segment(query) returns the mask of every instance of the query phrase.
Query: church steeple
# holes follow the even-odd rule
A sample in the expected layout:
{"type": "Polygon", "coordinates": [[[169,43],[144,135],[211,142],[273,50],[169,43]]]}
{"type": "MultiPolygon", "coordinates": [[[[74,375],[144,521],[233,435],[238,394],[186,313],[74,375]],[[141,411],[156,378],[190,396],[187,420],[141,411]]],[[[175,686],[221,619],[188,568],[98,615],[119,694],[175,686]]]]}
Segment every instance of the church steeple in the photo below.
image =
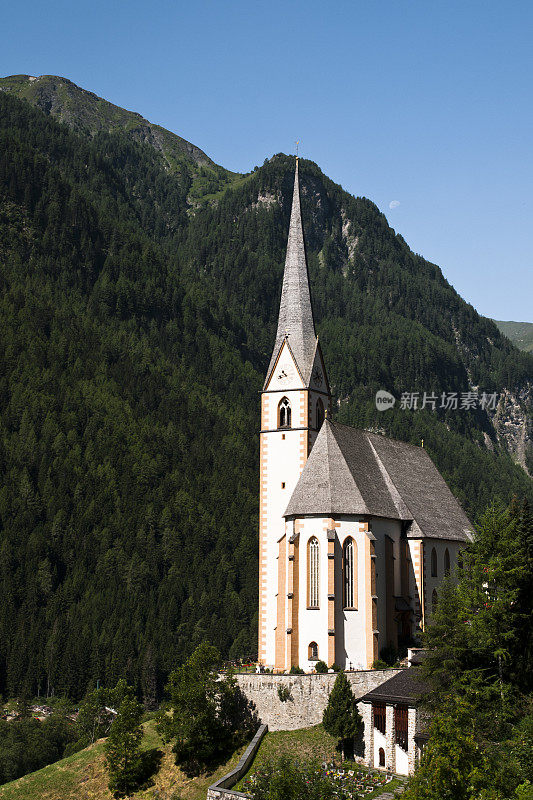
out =
{"type": "Polygon", "coordinates": [[[293,197],[283,282],[276,340],[265,384],[267,384],[280,350],[286,337],[304,383],[309,382],[317,345],[310,293],[308,271],[300,207],[299,177],[297,157],[295,172],[293,197]]]}

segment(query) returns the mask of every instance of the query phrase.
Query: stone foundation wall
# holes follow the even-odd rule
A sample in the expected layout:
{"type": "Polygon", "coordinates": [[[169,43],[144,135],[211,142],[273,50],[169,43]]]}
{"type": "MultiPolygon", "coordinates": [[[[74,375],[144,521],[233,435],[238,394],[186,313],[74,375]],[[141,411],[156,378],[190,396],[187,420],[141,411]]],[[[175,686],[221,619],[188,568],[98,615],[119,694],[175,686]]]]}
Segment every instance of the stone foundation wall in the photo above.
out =
{"type": "MultiPolygon", "coordinates": [[[[271,731],[284,730],[293,730],[312,726],[320,723],[332,688],[337,676],[333,674],[288,675],[252,674],[239,674],[235,676],[242,692],[254,705],[259,718],[271,731]],[[289,699],[283,702],[278,695],[278,687],[285,687],[290,693],[289,699]]],[[[396,669],[352,671],[346,674],[357,700],[369,691],[377,687],[400,671],[396,669]]]]}

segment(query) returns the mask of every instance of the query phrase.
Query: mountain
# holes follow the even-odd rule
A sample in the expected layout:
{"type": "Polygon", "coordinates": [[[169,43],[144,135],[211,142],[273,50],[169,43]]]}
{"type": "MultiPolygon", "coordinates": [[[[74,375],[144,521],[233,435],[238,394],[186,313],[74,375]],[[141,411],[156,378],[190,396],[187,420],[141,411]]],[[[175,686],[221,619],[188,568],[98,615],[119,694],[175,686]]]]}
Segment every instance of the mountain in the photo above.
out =
{"type": "Polygon", "coordinates": [[[125,132],[132,141],[146,143],[162,156],[162,166],[171,173],[178,176],[192,198],[199,198],[219,190],[241,176],[214,163],[201,149],[175,134],[150,122],[137,113],[126,110],[111,103],[91,92],[81,88],[69,80],[58,76],[45,75],[39,76],[18,75],[0,78],[0,90],[26,100],[46,113],[65,123],[76,132],[93,137],[101,133],[125,132]]]}
{"type": "MultiPolygon", "coordinates": [[[[294,159],[281,154],[215,192],[192,197],[182,172],[173,171],[159,149],[119,126],[94,133],[62,121],[6,91],[0,93],[0,318],[4,347],[0,352],[0,586],[0,693],[56,691],[79,697],[97,678],[109,686],[123,675],[147,698],[159,695],[166,673],[205,638],[231,657],[253,655],[256,646],[259,393],[273,346],[292,193],[294,159]]],[[[413,254],[372,202],[346,194],[310,161],[300,161],[302,208],[316,318],[340,421],[383,432],[425,446],[472,519],[495,497],[507,501],[514,493],[533,499],[533,483],[516,459],[531,468],[531,404],[533,356],[521,352],[457,295],[438,267],[413,254]],[[374,392],[467,392],[474,388],[500,396],[497,410],[402,410],[376,411],[374,392]]]]}
{"type": "Polygon", "coordinates": [[[494,320],[494,321],[501,333],[508,337],[519,349],[529,353],[533,352],[533,323],[506,321],[500,321],[494,320]]]}

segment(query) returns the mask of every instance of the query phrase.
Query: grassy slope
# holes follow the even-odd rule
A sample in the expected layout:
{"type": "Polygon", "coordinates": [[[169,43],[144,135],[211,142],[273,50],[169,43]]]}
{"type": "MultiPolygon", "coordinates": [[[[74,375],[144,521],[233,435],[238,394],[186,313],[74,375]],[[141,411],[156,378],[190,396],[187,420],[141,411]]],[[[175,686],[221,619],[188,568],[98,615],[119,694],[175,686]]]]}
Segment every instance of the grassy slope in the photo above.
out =
{"type": "MultiPolygon", "coordinates": [[[[108,788],[104,760],[103,739],[88,748],[38,771],[0,787],[0,800],[93,800],[113,800],[108,788]]],[[[156,797],[171,797],[174,793],[184,800],[205,800],[206,792],[209,785],[232,769],[237,763],[245,748],[239,750],[213,773],[189,779],[175,765],[170,746],[164,746],[155,729],[155,723],[152,719],[144,725],[143,749],[159,748],[163,753],[161,766],[154,778],[153,786],[130,795],[131,800],[149,800],[156,797]]],[[[270,732],[265,736],[251,768],[253,772],[270,760],[285,754],[298,761],[313,760],[332,760],[335,753],[336,740],[324,731],[322,725],[294,731],[270,732]]],[[[392,790],[398,785],[395,781],[386,787],[392,790]]],[[[382,786],[375,794],[384,792],[382,786]]]]}
{"type": "Polygon", "coordinates": [[[508,337],[518,348],[526,352],[533,352],[533,323],[525,322],[501,321],[494,320],[501,333],[508,337]]]}
{"type": "MultiPolygon", "coordinates": [[[[107,787],[107,778],[104,759],[103,740],[82,751],[31,774],[0,787],[0,800],[74,800],[112,800],[112,796],[107,787]]],[[[155,721],[145,723],[144,749],[158,748],[162,750],[163,756],[160,769],[154,779],[154,786],[129,796],[139,800],[152,798],[158,796],[171,797],[175,791],[183,800],[204,800],[208,786],[235,766],[244,749],[239,750],[213,774],[206,774],[189,780],[175,765],[170,746],[163,745],[155,729],[155,721]]]]}

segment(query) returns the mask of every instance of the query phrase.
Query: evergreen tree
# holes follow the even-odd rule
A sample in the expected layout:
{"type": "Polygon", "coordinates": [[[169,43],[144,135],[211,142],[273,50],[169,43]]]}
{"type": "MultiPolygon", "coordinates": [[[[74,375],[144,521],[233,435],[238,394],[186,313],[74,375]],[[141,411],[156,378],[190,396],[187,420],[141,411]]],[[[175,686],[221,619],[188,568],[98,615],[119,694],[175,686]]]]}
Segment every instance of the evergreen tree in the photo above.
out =
{"type": "Polygon", "coordinates": [[[111,792],[119,797],[129,794],[137,785],[141,775],[142,765],[140,746],[143,736],[141,722],[143,710],[141,705],[129,692],[121,702],[117,715],[113,722],[107,739],[104,746],[107,769],[109,778],[108,785],[111,792]]]}
{"type": "Polygon", "coordinates": [[[517,796],[518,787],[531,780],[530,764],[533,753],[531,734],[530,696],[531,676],[525,673],[530,655],[530,626],[533,598],[524,591],[530,581],[528,547],[530,533],[528,508],[514,502],[507,508],[493,503],[481,518],[472,543],[462,552],[463,566],[456,577],[442,584],[436,609],[429,623],[425,638],[429,651],[422,668],[430,690],[422,702],[433,715],[429,742],[425,747],[420,767],[406,795],[411,800],[454,797],[481,800],[500,800],[517,796]]]}
{"type": "MultiPolygon", "coordinates": [[[[487,760],[478,744],[469,708],[460,702],[455,708],[447,713],[439,713],[433,720],[429,731],[430,737],[425,747],[421,763],[403,796],[407,800],[479,800],[482,796],[488,799],[492,794],[482,794],[482,790],[490,784],[489,767],[487,760]]],[[[497,795],[492,795],[496,800],[497,795]]]]}
{"type": "Polygon", "coordinates": [[[339,672],[329,697],[327,706],[323,714],[323,725],[326,731],[338,739],[338,745],[341,752],[342,760],[347,750],[353,755],[353,748],[354,738],[361,735],[363,728],[363,722],[358,710],[355,698],[348,680],[343,672],[339,672]]]}

